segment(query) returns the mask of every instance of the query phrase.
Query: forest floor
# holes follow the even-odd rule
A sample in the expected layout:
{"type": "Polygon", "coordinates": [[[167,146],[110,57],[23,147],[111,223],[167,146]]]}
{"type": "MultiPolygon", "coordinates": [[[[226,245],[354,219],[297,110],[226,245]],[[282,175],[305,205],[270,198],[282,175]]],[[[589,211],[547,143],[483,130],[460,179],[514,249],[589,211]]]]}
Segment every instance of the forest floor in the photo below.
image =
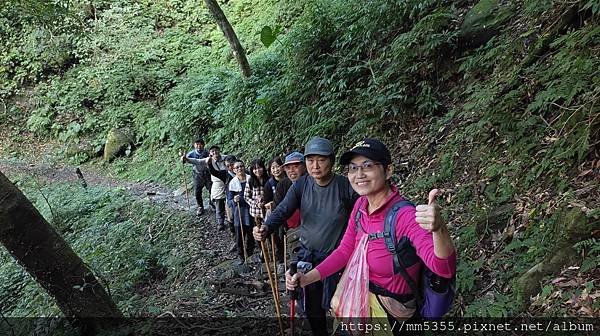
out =
{"type": "MultiPolygon", "coordinates": [[[[190,331],[203,323],[202,319],[218,317],[243,317],[260,322],[255,318],[269,316],[274,323],[276,314],[273,298],[264,264],[260,262],[259,254],[260,246],[255,247],[255,252],[244,265],[239,265],[233,237],[229,230],[219,231],[215,223],[214,212],[207,206],[203,216],[194,216],[196,208],[192,190],[188,190],[189,204],[184,187],[174,191],[155,182],[131,182],[112,178],[101,172],[81,167],[83,181],[76,173],[76,167],[60,164],[30,163],[17,160],[0,159],[0,170],[8,177],[15,174],[31,176],[46,184],[63,183],[86,183],[88,187],[124,188],[136,198],[149,202],[153,206],[158,206],[175,211],[189,212],[193,225],[180,243],[188,252],[193,262],[179,272],[173,282],[167,282],[160,270],[135,288],[135,293],[143,297],[152,297],[157,306],[168,307],[168,310],[156,311],[157,316],[175,318],[190,331]],[[192,296],[187,294],[190,287],[198,288],[198,296],[192,296]]],[[[281,302],[281,311],[284,321],[288,319],[289,305],[285,289],[283,274],[278,274],[278,291],[281,302]]]]}

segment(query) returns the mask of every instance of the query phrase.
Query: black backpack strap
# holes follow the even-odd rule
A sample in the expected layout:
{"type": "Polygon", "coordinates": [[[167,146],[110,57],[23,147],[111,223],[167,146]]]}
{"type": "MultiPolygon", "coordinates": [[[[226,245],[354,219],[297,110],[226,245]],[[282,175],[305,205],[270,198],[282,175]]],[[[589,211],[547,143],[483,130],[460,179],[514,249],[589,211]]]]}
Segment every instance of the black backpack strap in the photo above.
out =
{"type": "Polygon", "coordinates": [[[394,204],[386,215],[384,225],[384,231],[383,233],[386,246],[388,250],[393,256],[393,265],[395,274],[401,274],[404,279],[408,284],[417,300],[417,304],[421,305],[422,301],[422,297],[417,285],[408,273],[399,255],[397,248],[396,230],[395,229],[399,211],[402,207],[409,206],[414,207],[414,204],[407,200],[403,200],[394,204]]]}
{"type": "Polygon", "coordinates": [[[360,217],[361,215],[360,208],[363,206],[365,198],[361,198],[356,212],[355,215],[355,232],[359,231],[357,230],[359,229],[364,232],[366,233],[360,224],[360,217]]]}

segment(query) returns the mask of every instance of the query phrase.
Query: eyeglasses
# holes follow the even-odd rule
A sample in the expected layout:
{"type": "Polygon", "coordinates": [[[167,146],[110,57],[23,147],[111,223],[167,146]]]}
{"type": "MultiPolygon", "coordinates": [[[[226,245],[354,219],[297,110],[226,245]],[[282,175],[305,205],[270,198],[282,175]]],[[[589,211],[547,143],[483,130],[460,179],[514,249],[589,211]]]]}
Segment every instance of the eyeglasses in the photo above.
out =
{"type": "Polygon", "coordinates": [[[359,169],[362,169],[363,172],[370,172],[374,170],[376,165],[381,165],[381,163],[379,163],[371,161],[366,161],[359,165],[356,165],[352,163],[351,163],[347,165],[347,170],[348,174],[354,174],[358,173],[359,169]]]}
{"type": "Polygon", "coordinates": [[[236,170],[242,169],[243,171],[244,167],[245,166],[234,166],[233,169],[236,170]]]}

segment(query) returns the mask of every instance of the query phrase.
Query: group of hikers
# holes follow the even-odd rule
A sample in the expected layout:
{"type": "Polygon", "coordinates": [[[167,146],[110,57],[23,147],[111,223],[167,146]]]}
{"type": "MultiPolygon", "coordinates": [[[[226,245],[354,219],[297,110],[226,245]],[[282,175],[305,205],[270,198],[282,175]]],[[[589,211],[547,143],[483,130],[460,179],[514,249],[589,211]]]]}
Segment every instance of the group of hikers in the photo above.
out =
{"type": "MultiPolygon", "coordinates": [[[[393,165],[389,150],[380,140],[368,138],[358,143],[339,157],[339,164],[345,168],[346,177],[335,173],[336,155],[331,142],[325,138],[313,137],[305,144],[304,152],[291,152],[282,159],[276,156],[266,164],[260,159],[253,160],[247,169],[243,161],[233,156],[220,154],[220,148],[214,144],[206,152],[202,139],[196,140],[193,151],[181,156],[181,161],[193,164],[195,193],[198,204],[198,214],[203,214],[202,189],[206,186],[210,193],[210,204],[215,210],[218,229],[224,231],[226,221],[235,235],[241,264],[253,252],[256,241],[263,242],[272,234],[276,242],[278,263],[283,261],[283,235],[290,229],[298,231],[299,245],[294,251],[298,273],[286,272],[286,288],[292,291],[300,289],[301,306],[314,335],[328,335],[326,317],[329,310],[386,319],[390,321],[418,319],[443,314],[449,309],[453,296],[452,280],[456,270],[456,252],[436,201],[437,188],[429,193],[428,204],[415,206],[403,198],[391,181],[393,165]],[[366,272],[368,280],[362,284],[346,272],[366,272]],[[358,305],[364,305],[363,310],[356,310],[358,305]],[[356,290],[356,286],[363,288],[362,292],[356,290]],[[431,314],[431,308],[439,310],[431,314]]],[[[389,330],[395,334],[399,330],[389,330]]]]}

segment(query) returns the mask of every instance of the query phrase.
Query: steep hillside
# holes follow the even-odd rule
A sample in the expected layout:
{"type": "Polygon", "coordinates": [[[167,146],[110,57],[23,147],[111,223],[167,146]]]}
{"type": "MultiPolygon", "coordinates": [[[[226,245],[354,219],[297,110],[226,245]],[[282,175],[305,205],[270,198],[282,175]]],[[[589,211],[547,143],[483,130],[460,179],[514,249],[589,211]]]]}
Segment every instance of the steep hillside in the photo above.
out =
{"type": "Polygon", "coordinates": [[[600,4],[598,0],[465,1],[313,0],[304,2],[267,0],[225,1],[221,4],[247,50],[253,74],[249,80],[242,79],[226,42],[202,6],[187,0],[164,3],[120,0],[98,2],[94,8],[76,4],[49,19],[34,8],[25,8],[30,15],[18,15],[10,8],[0,10],[0,35],[6,43],[0,51],[0,70],[3,134],[11,137],[11,145],[3,145],[2,156],[16,155],[32,141],[57,141],[56,154],[74,162],[104,165],[127,177],[171,182],[178,179],[169,159],[198,134],[243,158],[270,157],[301,146],[313,134],[332,138],[341,151],[366,135],[383,138],[395,151],[397,177],[404,193],[414,200],[424,200],[430,187],[440,187],[446,192],[443,206],[460,254],[458,281],[460,294],[455,313],[468,316],[501,316],[522,314],[599,316],[600,212],[600,117],[600,4]],[[110,128],[129,128],[135,137],[128,157],[107,164],[95,159],[110,128]],[[263,26],[281,26],[282,32],[268,49],[259,42],[263,26]],[[17,16],[20,24],[9,24],[17,16]]]}

